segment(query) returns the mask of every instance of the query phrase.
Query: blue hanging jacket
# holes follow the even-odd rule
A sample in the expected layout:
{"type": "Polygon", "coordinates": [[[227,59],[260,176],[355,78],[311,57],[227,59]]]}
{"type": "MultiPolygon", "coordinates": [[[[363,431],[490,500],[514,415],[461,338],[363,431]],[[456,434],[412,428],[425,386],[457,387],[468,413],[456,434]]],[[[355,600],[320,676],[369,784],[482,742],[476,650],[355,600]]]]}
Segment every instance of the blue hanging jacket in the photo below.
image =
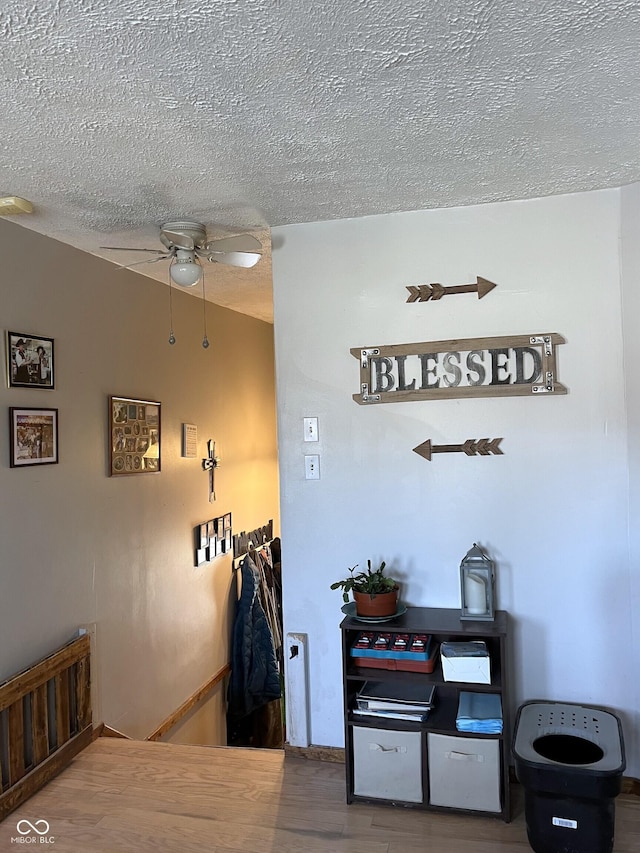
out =
{"type": "Polygon", "coordinates": [[[242,588],[236,607],[232,636],[231,661],[231,672],[228,690],[228,713],[238,717],[243,717],[270,701],[281,697],[281,689],[272,633],[259,598],[259,571],[247,553],[241,565],[242,588]]]}

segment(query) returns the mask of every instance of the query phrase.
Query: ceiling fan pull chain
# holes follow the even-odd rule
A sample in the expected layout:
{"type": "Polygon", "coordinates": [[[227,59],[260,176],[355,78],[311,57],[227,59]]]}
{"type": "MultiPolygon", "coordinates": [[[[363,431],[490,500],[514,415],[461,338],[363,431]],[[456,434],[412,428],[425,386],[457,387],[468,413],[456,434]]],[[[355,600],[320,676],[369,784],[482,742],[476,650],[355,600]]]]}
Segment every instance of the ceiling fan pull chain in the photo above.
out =
{"type": "Polygon", "coordinates": [[[173,330],[173,325],[172,302],[172,280],[169,274],[169,292],[170,314],[170,333],[168,341],[170,345],[174,345],[176,341],[173,330]]]}
{"type": "Polygon", "coordinates": [[[205,287],[204,274],[202,277],[202,287],[203,317],[203,321],[204,335],[202,343],[202,348],[207,349],[210,345],[207,335],[206,324],[206,308],[205,287]]]}

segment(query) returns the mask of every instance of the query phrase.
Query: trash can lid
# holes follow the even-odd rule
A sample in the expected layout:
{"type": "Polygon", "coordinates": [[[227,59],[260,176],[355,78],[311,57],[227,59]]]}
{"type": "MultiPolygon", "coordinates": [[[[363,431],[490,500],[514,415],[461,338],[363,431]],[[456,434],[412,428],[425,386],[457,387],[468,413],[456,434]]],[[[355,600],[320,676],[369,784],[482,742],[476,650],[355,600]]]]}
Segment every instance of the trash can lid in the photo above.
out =
{"type": "Polygon", "coordinates": [[[513,749],[516,758],[540,764],[557,765],[561,763],[545,757],[536,751],[534,744],[539,738],[550,735],[571,736],[581,738],[599,746],[603,753],[603,757],[592,763],[579,765],[582,769],[615,772],[623,769],[625,764],[623,752],[622,735],[619,719],[613,714],[602,710],[569,703],[545,702],[532,702],[523,704],[518,712],[513,749]]]}

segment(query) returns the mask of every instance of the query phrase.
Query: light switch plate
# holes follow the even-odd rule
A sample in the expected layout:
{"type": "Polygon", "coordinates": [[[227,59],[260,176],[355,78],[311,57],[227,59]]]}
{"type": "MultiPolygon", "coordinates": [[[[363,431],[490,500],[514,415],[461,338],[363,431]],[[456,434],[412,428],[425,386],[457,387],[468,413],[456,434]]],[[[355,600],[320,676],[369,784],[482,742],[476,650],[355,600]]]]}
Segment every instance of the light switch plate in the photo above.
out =
{"type": "Polygon", "coordinates": [[[305,455],[305,479],[320,479],[319,462],[319,455],[305,455]]]}
{"type": "Polygon", "coordinates": [[[306,417],[303,419],[304,427],[304,442],[318,442],[318,421],[317,417],[306,417]]]}

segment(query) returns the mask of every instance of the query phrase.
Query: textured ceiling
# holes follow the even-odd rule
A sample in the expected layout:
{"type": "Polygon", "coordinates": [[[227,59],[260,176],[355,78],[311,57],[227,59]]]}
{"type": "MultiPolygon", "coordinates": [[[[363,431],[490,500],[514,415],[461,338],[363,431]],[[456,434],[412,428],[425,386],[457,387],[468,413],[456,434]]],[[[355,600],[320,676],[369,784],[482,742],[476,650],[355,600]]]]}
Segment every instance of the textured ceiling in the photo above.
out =
{"type": "MultiPolygon", "coordinates": [[[[256,230],[266,243],[266,256],[252,271],[207,266],[207,298],[266,320],[271,316],[269,226],[552,194],[621,185],[640,179],[640,3],[626,0],[320,0],[108,0],[3,0],[0,9],[0,194],[30,198],[37,212],[13,221],[116,263],[131,263],[141,256],[100,250],[101,244],[158,247],[158,226],[167,219],[190,218],[207,224],[214,235],[256,230]]],[[[145,273],[167,283],[165,262],[142,268],[145,273]]]]}

